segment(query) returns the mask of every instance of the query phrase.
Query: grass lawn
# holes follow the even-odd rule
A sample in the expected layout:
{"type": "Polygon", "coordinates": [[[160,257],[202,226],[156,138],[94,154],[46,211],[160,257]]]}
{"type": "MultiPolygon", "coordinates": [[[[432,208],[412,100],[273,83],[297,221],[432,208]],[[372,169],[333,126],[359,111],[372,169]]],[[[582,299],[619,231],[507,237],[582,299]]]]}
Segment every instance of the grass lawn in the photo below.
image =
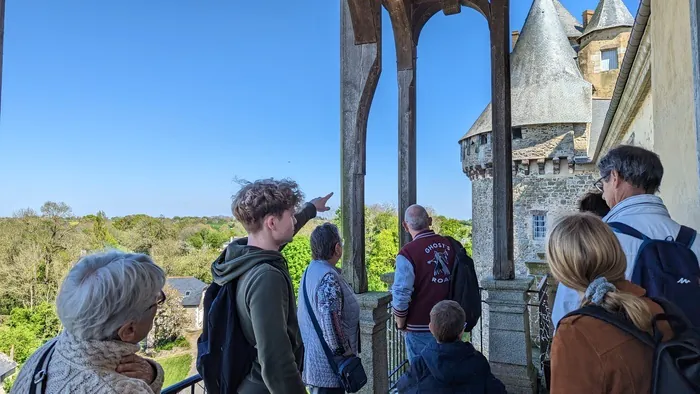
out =
{"type": "Polygon", "coordinates": [[[161,364],[165,373],[165,379],[163,387],[164,388],[183,380],[188,377],[193,357],[191,354],[184,354],[156,359],[157,362],[161,364]]]}

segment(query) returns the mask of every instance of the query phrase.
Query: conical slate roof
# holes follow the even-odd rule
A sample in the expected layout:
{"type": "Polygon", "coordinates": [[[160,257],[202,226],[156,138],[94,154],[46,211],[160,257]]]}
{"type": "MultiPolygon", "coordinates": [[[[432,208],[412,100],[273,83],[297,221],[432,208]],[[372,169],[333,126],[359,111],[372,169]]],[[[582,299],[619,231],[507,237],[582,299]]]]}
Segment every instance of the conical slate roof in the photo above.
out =
{"type": "MultiPolygon", "coordinates": [[[[517,43],[511,55],[511,117],[513,126],[566,123],[590,123],[592,118],[592,85],[582,77],[568,39],[559,20],[553,0],[534,0],[517,43]]],[[[463,139],[492,130],[492,121],[491,104],[489,104],[467,133],[463,139]]]]}
{"type": "Polygon", "coordinates": [[[600,0],[593,16],[587,25],[583,33],[584,36],[592,32],[615,27],[626,26],[632,27],[634,23],[634,18],[628,9],[624,4],[622,0],[600,0]]]}
{"type": "Polygon", "coordinates": [[[583,27],[582,23],[577,20],[561,3],[559,0],[553,0],[556,9],[560,20],[563,26],[565,32],[568,38],[577,38],[582,35],[583,27]]]}

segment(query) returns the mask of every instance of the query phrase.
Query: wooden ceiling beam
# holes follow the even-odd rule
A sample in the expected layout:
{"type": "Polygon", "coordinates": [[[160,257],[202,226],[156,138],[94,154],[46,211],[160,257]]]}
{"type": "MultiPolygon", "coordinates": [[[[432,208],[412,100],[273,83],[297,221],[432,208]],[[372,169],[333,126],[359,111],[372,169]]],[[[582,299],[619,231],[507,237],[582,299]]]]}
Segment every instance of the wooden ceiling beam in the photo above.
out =
{"type": "Polygon", "coordinates": [[[359,45],[361,44],[376,43],[378,40],[379,30],[375,24],[376,18],[376,13],[381,11],[372,5],[375,3],[371,0],[348,0],[349,9],[351,17],[355,39],[355,44],[359,45]]]}
{"type": "Polygon", "coordinates": [[[442,9],[444,14],[447,15],[452,15],[460,13],[462,5],[459,0],[442,0],[442,9]]]}

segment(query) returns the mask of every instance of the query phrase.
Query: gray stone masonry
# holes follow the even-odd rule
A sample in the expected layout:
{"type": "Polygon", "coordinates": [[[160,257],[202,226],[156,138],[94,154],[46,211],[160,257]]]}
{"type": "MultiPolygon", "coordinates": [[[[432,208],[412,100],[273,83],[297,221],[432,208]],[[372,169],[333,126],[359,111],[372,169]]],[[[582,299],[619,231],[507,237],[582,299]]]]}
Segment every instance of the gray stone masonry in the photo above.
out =
{"type": "Polygon", "coordinates": [[[513,280],[496,280],[490,277],[482,281],[482,286],[488,291],[489,319],[489,361],[494,375],[502,381],[506,386],[508,393],[516,394],[523,393],[531,394],[535,392],[537,375],[532,360],[532,348],[529,319],[527,304],[528,296],[527,292],[535,280],[533,276],[524,277],[520,276],[513,280]]]}
{"type": "Polygon", "coordinates": [[[391,300],[391,293],[381,292],[369,292],[356,295],[360,306],[360,331],[361,351],[360,356],[368,379],[367,383],[359,393],[386,393],[389,389],[389,382],[386,323],[390,316],[388,312],[388,306],[391,300]]]}

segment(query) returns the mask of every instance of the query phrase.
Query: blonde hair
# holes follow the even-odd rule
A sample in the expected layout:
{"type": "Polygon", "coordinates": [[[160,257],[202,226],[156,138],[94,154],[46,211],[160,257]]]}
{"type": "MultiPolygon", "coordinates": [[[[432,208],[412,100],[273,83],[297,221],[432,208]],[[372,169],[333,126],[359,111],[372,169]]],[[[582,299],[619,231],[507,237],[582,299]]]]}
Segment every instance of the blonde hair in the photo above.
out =
{"type": "MultiPolygon", "coordinates": [[[[598,217],[590,213],[577,213],[562,218],[555,225],[550,234],[547,247],[547,260],[554,278],[566,286],[584,294],[589,286],[595,279],[602,277],[611,283],[624,280],[627,264],[626,257],[617,238],[608,226],[598,217]]],[[[647,304],[637,296],[615,289],[605,295],[600,305],[609,312],[615,313],[624,312],[636,327],[646,332],[651,332],[652,314],[647,304]]],[[[581,306],[591,305],[592,301],[584,295],[581,306]]]]}

